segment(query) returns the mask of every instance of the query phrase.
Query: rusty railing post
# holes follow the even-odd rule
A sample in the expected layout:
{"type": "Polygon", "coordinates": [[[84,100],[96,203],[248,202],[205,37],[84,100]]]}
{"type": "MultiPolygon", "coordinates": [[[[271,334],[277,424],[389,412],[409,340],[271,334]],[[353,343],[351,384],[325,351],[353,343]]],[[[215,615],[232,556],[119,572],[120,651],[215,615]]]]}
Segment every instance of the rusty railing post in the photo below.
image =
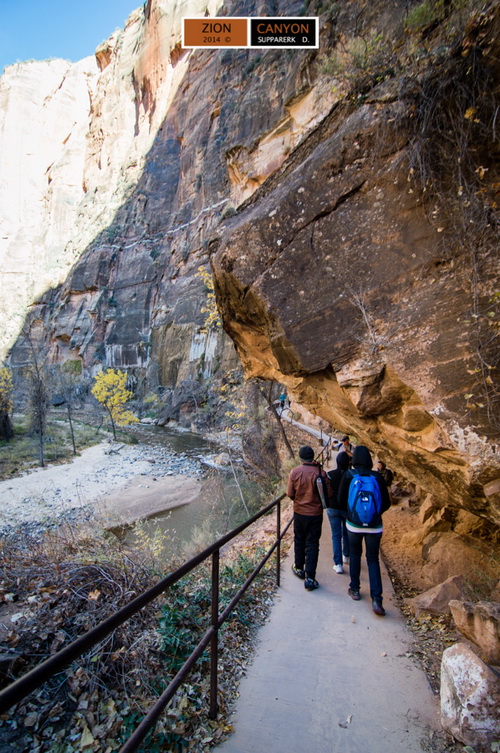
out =
{"type": "Polygon", "coordinates": [[[281,501],[279,501],[277,505],[277,546],[276,575],[276,579],[277,587],[280,587],[280,572],[281,550],[281,501]]]}
{"type": "Polygon", "coordinates": [[[219,610],[219,575],[220,551],[218,548],[212,555],[212,592],[211,615],[211,624],[214,629],[214,633],[210,642],[210,701],[209,718],[213,720],[217,718],[218,705],[217,701],[218,683],[218,632],[219,610]]]}
{"type": "Polygon", "coordinates": [[[206,649],[210,646],[211,659],[210,674],[210,699],[209,718],[216,719],[218,710],[218,632],[237,604],[277,549],[277,585],[280,586],[281,550],[281,540],[293,523],[292,517],[281,532],[281,501],[286,497],[284,493],[253,516],[172,572],[153,586],[140,594],[86,633],[27,673],[0,692],[0,713],[3,713],[24,698],[108,636],[117,628],[161,595],[188,573],[212,556],[211,625],[191,654],[121,749],[121,753],[135,753],[195,664],[203,655],[206,649]],[[277,537],[272,546],[219,616],[220,580],[220,551],[223,546],[263,516],[271,512],[277,506],[277,537]]]}

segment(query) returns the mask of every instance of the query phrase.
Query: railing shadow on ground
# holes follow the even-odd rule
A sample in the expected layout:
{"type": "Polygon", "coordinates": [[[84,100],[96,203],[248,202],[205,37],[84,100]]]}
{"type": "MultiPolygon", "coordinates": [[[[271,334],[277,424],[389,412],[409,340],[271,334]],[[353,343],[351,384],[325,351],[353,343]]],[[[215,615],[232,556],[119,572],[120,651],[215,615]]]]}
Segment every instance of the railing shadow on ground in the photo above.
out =
{"type": "Polygon", "coordinates": [[[24,698],[105,638],[118,627],[163,593],[171,586],[210,557],[212,557],[211,624],[189,657],[122,748],[120,753],[132,753],[137,750],[142,742],[206,648],[210,645],[210,702],[209,717],[215,720],[217,713],[218,632],[253,581],[276,550],[276,584],[280,586],[281,541],[291,524],[292,518],[281,531],[281,503],[286,495],[282,494],[253,516],[147,590],[95,627],[0,692],[0,715],[24,698]],[[276,537],[273,544],[235,595],[223,612],[219,614],[219,573],[220,551],[230,541],[276,507],[276,537]]]}

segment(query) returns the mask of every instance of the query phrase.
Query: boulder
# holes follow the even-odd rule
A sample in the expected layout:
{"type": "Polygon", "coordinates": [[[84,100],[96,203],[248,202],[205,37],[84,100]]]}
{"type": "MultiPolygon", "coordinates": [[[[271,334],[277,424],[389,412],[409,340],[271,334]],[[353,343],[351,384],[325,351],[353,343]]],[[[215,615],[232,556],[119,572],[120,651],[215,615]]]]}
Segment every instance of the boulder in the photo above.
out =
{"type": "Polygon", "coordinates": [[[449,607],[458,630],[467,638],[479,646],[485,659],[489,664],[500,665],[500,603],[482,602],[475,604],[465,601],[454,599],[449,602],[449,607]]]}
{"type": "Polygon", "coordinates": [[[494,578],[498,576],[498,571],[490,561],[490,549],[487,543],[465,536],[461,536],[452,531],[433,531],[424,540],[422,548],[422,558],[425,562],[421,572],[425,582],[432,586],[444,581],[454,575],[463,575],[468,582],[475,583],[484,582],[484,578],[494,578]]]}
{"type": "Polygon", "coordinates": [[[436,513],[443,505],[439,502],[434,495],[428,494],[423,501],[419,508],[418,516],[421,523],[425,523],[429,517],[436,513]]]}
{"type": "Polygon", "coordinates": [[[498,711],[500,707],[500,677],[468,647],[463,644],[458,643],[445,650],[442,657],[441,674],[441,721],[443,728],[461,742],[474,748],[491,750],[491,744],[500,739],[500,719],[498,711]]]}
{"type": "Polygon", "coordinates": [[[403,545],[411,547],[421,545],[430,533],[437,532],[446,532],[452,529],[454,517],[454,511],[446,507],[437,507],[431,503],[429,508],[424,501],[425,509],[424,513],[420,509],[420,519],[424,521],[422,526],[415,529],[403,535],[401,541],[403,545]]]}
{"type": "Polygon", "coordinates": [[[231,465],[231,458],[229,454],[225,452],[223,452],[213,458],[214,462],[217,466],[225,467],[231,465]]]}
{"type": "Polygon", "coordinates": [[[417,618],[423,613],[438,614],[450,614],[450,601],[455,600],[455,603],[460,603],[456,600],[463,598],[464,592],[464,580],[462,576],[452,576],[444,582],[428,590],[408,601],[417,618]]]}
{"type": "Polygon", "coordinates": [[[457,510],[455,522],[453,530],[460,535],[471,535],[488,539],[493,533],[491,525],[489,521],[476,515],[469,511],[465,510],[457,510]]]}

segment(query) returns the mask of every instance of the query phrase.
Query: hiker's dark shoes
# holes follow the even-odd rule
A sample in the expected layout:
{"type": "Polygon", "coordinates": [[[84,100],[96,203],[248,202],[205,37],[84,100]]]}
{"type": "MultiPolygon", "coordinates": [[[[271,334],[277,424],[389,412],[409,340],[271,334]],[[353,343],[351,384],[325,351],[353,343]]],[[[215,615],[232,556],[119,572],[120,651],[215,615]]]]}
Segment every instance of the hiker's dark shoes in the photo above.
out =
{"type": "Polygon", "coordinates": [[[372,605],[373,611],[374,613],[380,616],[384,616],[386,613],[381,601],[377,599],[373,599],[372,601],[372,605]]]}
{"type": "Polygon", "coordinates": [[[298,577],[303,580],[305,579],[305,571],[302,569],[297,568],[295,564],[293,565],[292,566],[292,572],[298,577]]]}
{"type": "Polygon", "coordinates": [[[316,580],[312,578],[306,577],[305,580],[304,585],[305,589],[310,591],[319,588],[319,584],[316,580]]]}
{"type": "Polygon", "coordinates": [[[354,600],[357,601],[359,601],[361,597],[360,596],[359,590],[357,590],[349,588],[348,591],[349,596],[354,600]]]}

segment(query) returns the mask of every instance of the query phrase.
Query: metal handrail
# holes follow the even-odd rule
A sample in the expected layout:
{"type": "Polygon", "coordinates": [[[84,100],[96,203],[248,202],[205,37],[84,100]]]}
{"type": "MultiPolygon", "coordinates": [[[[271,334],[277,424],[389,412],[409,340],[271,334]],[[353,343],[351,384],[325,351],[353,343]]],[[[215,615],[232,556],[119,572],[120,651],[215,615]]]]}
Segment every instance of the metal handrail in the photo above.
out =
{"type": "Polygon", "coordinates": [[[281,502],[286,495],[282,494],[257,513],[191,559],[96,626],[0,692],[0,714],[7,710],[106,637],[114,630],[208,558],[212,556],[212,587],[211,626],[205,633],[194,650],[125,744],[119,753],[134,753],[199,658],[210,643],[210,668],[211,676],[209,717],[213,719],[217,713],[217,684],[218,632],[248,588],[275,551],[277,555],[276,564],[276,583],[280,586],[280,569],[281,541],[292,522],[292,518],[281,532],[281,502]],[[237,592],[225,610],[219,616],[219,564],[221,548],[264,515],[271,511],[275,506],[277,510],[276,538],[272,546],[237,592]]]}

